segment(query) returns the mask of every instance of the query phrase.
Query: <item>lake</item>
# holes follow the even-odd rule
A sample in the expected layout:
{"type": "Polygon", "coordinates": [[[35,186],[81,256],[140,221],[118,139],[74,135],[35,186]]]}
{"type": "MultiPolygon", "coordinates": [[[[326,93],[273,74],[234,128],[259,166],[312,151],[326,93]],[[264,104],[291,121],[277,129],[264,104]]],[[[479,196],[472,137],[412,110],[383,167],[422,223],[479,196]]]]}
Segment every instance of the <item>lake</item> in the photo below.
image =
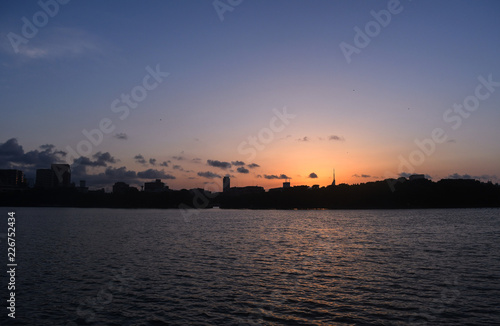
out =
{"type": "MultiPolygon", "coordinates": [[[[42,208],[14,208],[16,219],[16,319],[7,318],[8,274],[2,273],[0,294],[3,302],[1,324],[32,325],[378,325],[500,325],[500,209],[396,210],[323,210],[282,211],[276,210],[193,210],[42,208]]],[[[1,247],[3,263],[7,262],[7,208],[2,207],[1,247]]]]}

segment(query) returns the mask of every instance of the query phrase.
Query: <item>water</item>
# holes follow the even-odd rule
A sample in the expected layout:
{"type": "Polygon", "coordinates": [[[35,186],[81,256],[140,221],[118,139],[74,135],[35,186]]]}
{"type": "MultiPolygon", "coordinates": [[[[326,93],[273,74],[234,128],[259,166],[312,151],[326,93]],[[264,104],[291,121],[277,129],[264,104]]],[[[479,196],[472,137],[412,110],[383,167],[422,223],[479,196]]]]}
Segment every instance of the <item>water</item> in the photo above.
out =
{"type": "MultiPolygon", "coordinates": [[[[475,325],[500,324],[500,209],[321,211],[199,210],[188,216],[177,210],[141,210],[57,208],[18,208],[16,216],[16,324],[21,325],[377,325],[475,325]]],[[[15,324],[6,316],[7,280],[4,272],[0,293],[2,297],[1,324],[15,324]]],[[[2,260],[6,261],[5,238],[1,238],[2,260]]]]}

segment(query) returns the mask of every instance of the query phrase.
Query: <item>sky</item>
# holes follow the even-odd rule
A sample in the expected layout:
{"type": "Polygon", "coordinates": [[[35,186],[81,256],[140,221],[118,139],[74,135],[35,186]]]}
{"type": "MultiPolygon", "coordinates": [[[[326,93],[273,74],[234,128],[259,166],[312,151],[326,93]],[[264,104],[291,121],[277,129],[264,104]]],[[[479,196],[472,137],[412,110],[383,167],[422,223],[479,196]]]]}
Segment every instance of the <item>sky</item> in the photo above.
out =
{"type": "Polygon", "coordinates": [[[84,179],[91,188],[109,187],[119,180],[136,186],[160,177],[171,189],[222,187],[222,177],[229,174],[232,186],[280,187],[287,177],[293,185],[330,185],[334,168],[337,183],[354,184],[419,173],[435,181],[445,178],[473,178],[497,183],[500,176],[500,36],[500,1],[362,1],[284,0],[148,1],[9,0],[0,2],[0,168],[19,168],[33,180],[36,168],[48,168],[51,163],[71,163],[73,182],[84,179]]]}

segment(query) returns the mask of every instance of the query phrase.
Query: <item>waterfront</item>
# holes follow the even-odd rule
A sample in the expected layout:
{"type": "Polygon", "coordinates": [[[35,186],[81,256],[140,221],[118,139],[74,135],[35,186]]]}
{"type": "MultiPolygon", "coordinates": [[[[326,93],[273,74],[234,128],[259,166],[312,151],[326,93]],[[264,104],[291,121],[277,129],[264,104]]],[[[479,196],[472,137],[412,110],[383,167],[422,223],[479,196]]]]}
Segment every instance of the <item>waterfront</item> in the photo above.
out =
{"type": "MultiPolygon", "coordinates": [[[[462,324],[492,324],[500,322],[500,209],[279,211],[275,210],[193,210],[188,216],[180,210],[44,208],[16,208],[17,285],[16,289],[17,311],[15,324],[27,325],[323,325],[340,324],[351,325],[462,324]]],[[[2,300],[7,294],[6,277],[2,274],[2,300]]],[[[2,238],[2,257],[7,257],[5,243],[2,238]]]]}

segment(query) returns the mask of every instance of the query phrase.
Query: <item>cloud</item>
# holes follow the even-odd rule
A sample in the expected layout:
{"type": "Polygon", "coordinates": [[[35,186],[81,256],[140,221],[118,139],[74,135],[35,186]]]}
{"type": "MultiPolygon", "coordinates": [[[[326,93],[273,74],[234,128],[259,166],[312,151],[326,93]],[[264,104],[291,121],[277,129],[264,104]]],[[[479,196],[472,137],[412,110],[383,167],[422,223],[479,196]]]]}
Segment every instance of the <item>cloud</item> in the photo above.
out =
{"type": "Polygon", "coordinates": [[[148,170],[137,172],[137,177],[143,179],[176,179],[176,177],[172,175],[168,174],[167,174],[162,170],[148,169],[148,170]]]}
{"type": "Polygon", "coordinates": [[[207,172],[198,172],[197,175],[203,177],[210,179],[217,178],[221,178],[221,176],[217,174],[213,173],[209,171],[205,171],[207,172]]]}
{"type": "Polygon", "coordinates": [[[201,159],[199,158],[193,158],[192,161],[194,163],[201,163],[201,159]]]}
{"type": "Polygon", "coordinates": [[[330,140],[337,141],[345,141],[345,138],[341,136],[334,135],[330,135],[328,139],[330,140]]]}
{"type": "Polygon", "coordinates": [[[103,167],[108,165],[104,162],[100,161],[91,161],[89,158],[85,157],[82,156],[77,159],[75,159],[73,163],[74,165],[85,166],[98,167],[100,166],[103,167]]]}
{"type": "Polygon", "coordinates": [[[278,175],[280,176],[276,175],[270,175],[264,174],[264,178],[269,179],[291,179],[291,178],[284,174],[278,175]]]}
{"type": "Polygon", "coordinates": [[[149,164],[155,166],[156,164],[156,162],[157,160],[153,158],[150,158],[149,160],[149,164]]]}
{"type": "Polygon", "coordinates": [[[127,140],[128,139],[128,135],[125,133],[118,133],[116,134],[112,137],[123,140],[127,140]]]}
{"type": "Polygon", "coordinates": [[[244,167],[238,167],[237,170],[237,172],[245,174],[248,174],[249,172],[249,170],[244,167]]]}
{"type": "Polygon", "coordinates": [[[247,167],[250,168],[257,168],[261,166],[255,163],[250,163],[252,164],[248,164],[247,167]]]}
{"type": "Polygon", "coordinates": [[[110,163],[112,164],[117,163],[118,160],[116,159],[108,152],[102,153],[100,151],[93,155],[93,158],[97,159],[97,162],[102,163],[110,163]]]}
{"type": "Polygon", "coordinates": [[[451,179],[472,179],[482,181],[494,181],[498,179],[496,175],[485,175],[487,174],[481,175],[474,175],[472,176],[468,174],[463,174],[453,173],[446,178],[451,179]]]}
{"type": "Polygon", "coordinates": [[[8,168],[20,165],[28,165],[33,166],[36,168],[48,168],[53,163],[65,163],[63,160],[67,153],[55,150],[55,145],[48,144],[40,146],[41,150],[33,150],[25,153],[23,148],[18,142],[16,138],[11,138],[4,143],[0,143],[0,167],[4,168],[8,168]]]}
{"type": "Polygon", "coordinates": [[[305,137],[297,139],[298,141],[303,142],[308,142],[309,140],[309,139],[306,135],[305,137]]]}
{"type": "Polygon", "coordinates": [[[240,161],[232,161],[231,164],[235,166],[244,166],[245,164],[244,162],[240,161]]]}
{"type": "Polygon", "coordinates": [[[134,156],[134,158],[137,163],[146,164],[147,162],[144,157],[144,156],[141,155],[141,154],[137,154],[139,155],[134,156]]]}
{"type": "Polygon", "coordinates": [[[373,176],[365,174],[357,175],[359,174],[354,174],[353,177],[362,178],[370,178],[373,176]]]}
{"type": "Polygon", "coordinates": [[[161,163],[160,162],[160,166],[168,167],[168,163],[169,162],[165,161],[161,163]]]}
{"type": "Polygon", "coordinates": [[[217,167],[223,169],[227,169],[231,167],[231,164],[228,162],[223,162],[216,160],[207,160],[207,164],[210,166],[217,167]]]}
{"type": "Polygon", "coordinates": [[[174,169],[183,171],[183,168],[179,165],[174,165],[173,168],[174,169]]]}
{"type": "MultiPolygon", "coordinates": [[[[36,38],[31,39],[30,42],[18,45],[14,47],[12,46],[3,49],[19,56],[27,60],[51,59],[70,58],[74,58],[89,55],[102,54],[104,45],[97,37],[93,36],[82,30],[73,28],[61,27],[45,27],[43,33],[39,33],[36,38]]],[[[12,44],[9,40],[11,46],[12,44]]]]}
{"type": "Polygon", "coordinates": [[[172,156],[173,159],[177,160],[181,161],[179,160],[184,160],[184,157],[180,156],[172,156]]]}
{"type": "Polygon", "coordinates": [[[317,174],[313,172],[309,174],[308,178],[318,178],[317,174]]]}

